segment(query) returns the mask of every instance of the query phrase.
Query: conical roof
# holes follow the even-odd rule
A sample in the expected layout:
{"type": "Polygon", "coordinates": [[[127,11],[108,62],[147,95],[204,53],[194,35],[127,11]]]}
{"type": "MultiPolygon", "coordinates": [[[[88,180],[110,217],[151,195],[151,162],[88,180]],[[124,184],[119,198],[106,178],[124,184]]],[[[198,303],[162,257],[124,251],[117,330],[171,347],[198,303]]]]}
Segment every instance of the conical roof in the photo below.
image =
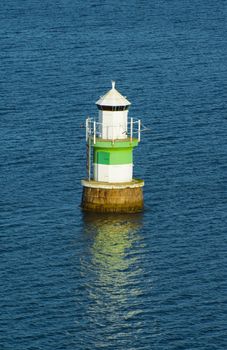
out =
{"type": "Polygon", "coordinates": [[[96,102],[97,105],[104,106],[126,106],[131,105],[131,103],[115,89],[115,83],[116,82],[112,81],[112,89],[110,90],[96,102]]]}

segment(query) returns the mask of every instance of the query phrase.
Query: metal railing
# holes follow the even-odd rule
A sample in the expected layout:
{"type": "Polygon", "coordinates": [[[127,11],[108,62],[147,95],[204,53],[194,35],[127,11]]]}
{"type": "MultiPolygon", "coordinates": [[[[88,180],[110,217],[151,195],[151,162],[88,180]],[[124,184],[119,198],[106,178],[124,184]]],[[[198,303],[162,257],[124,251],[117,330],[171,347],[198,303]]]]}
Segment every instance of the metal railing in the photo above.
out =
{"type": "Polygon", "coordinates": [[[133,138],[137,138],[140,143],[141,139],[141,120],[132,118],[130,118],[130,122],[129,120],[126,130],[124,130],[125,126],[121,125],[115,125],[107,126],[99,122],[98,122],[92,118],[88,117],[86,120],[86,141],[88,142],[89,138],[92,137],[94,145],[96,143],[96,139],[98,138],[102,138],[103,131],[102,133],[103,128],[107,129],[107,134],[111,134],[112,136],[111,138],[107,137],[108,140],[112,140],[112,142],[114,142],[120,139],[115,137],[114,138],[115,133],[121,128],[122,130],[122,134],[126,135],[125,139],[129,137],[131,142],[133,138]]]}

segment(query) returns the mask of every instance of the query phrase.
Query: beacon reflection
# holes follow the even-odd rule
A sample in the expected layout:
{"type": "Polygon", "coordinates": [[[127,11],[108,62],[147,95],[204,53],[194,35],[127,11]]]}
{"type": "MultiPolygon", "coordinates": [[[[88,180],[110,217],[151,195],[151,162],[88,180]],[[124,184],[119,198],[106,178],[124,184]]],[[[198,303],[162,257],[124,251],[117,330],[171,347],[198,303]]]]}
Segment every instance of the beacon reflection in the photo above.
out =
{"type": "Polygon", "coordinates": [[[143,245],[139,232],[142,222],[142,215],[108,215],[84,214],[85,230],[85,234],[89,236],[91,244],[89,258],[86,262],[86,267],[82,272],[90,276],[87,288],[88,296],[90,301],[87,313],[91,323],[106,326],[97,329],[97,344],[99,346],[103,346],[103,337],[105,337],[105,345],[113,340],[120,341],[128,337],[132,326],[135,334],[140,329],[138,316],[142,311],[138,299],[142,292],[140,288],[142,272],[141,263],[141,245],[143,245]]]}

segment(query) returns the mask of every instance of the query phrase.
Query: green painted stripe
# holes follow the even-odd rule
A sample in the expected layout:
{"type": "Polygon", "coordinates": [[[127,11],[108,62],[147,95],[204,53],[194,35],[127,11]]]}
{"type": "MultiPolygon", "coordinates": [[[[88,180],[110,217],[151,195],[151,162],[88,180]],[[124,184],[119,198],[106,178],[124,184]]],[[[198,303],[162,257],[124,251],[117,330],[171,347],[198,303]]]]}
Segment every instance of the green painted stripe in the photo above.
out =
{"type": "Polygon", "coordinates": [[[96,143],[94,144],[93,145],[94,148],[132,148],[138,146],[138,139],[133,138],[131,143],[130,138],[128,138],[124,140],[114,140],[114,142],[110,140],[106,140],[98,138],[96,138],[96,143]]]}
{"type": "Polygon", "coordinates": [[[94,156],[94,163],[101,164],[111,165],[130,164],[133,162],[133,156],[132,149],[125,149],[121,150],[117,149],[112,150],[110,149],[95,149],[94,156]]]}

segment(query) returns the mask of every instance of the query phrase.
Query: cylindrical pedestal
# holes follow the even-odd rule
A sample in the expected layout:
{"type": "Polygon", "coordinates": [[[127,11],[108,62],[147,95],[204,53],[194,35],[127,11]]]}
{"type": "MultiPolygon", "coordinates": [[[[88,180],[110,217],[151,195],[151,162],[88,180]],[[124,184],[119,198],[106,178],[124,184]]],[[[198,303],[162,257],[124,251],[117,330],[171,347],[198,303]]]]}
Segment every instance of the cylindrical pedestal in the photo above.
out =
{"type": "Polygon", "coordinates": [[[143,209],[143,194],[142,187],[144,186],[144,182],[141,180],[134,180],[128,183],[110,183],[82,180],[83,189],[82,204],[81,202],[82,209],[86,211],[101,212],[132,213],[141,212],[143,209]]]}

